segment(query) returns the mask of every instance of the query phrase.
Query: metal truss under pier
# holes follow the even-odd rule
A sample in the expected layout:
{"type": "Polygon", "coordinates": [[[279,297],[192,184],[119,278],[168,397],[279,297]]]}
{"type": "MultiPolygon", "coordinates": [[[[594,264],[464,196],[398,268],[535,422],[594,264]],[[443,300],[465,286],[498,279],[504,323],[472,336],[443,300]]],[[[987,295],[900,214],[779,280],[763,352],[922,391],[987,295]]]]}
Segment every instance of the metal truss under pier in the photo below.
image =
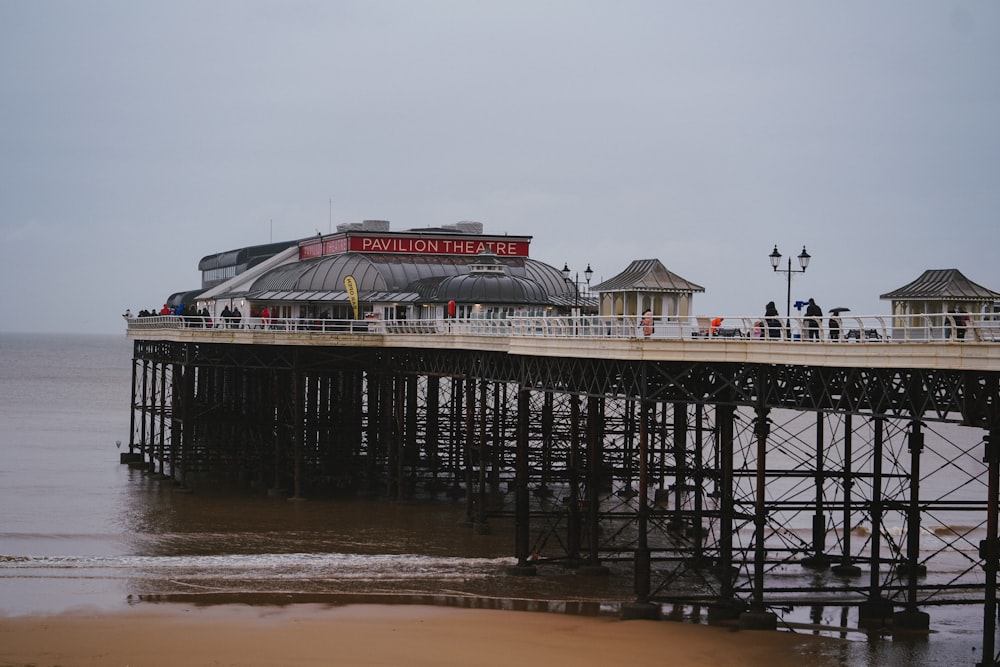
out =
{"type": "Polygon", "coordinates": [[[859,625],[918,631],[928,629],[936,604],[973,604],[983,606],[983,665],[995,665],[1000,477],[1000,373],[992,371],[708,361],[682,361],[517,355],[504,351],[347,345],[237,344],[199,340],[153,340],[148,334],[134,342],[131,453],[149,470],[191,487],[221,478],[294,495],[374,494],[398,498],[462,498],[470,525],[484,532],[494,520],[513,521],[517,574],[530,574],[540,567],[563,566],[598,575],[609,565],[627,563],[633,570],[635,601],[625,612],[633,617],[654,617],[667,604],[707,606],[710,620],[739,619],[746,627],[775,627],[790,607],[856,608],[859,625]]]}

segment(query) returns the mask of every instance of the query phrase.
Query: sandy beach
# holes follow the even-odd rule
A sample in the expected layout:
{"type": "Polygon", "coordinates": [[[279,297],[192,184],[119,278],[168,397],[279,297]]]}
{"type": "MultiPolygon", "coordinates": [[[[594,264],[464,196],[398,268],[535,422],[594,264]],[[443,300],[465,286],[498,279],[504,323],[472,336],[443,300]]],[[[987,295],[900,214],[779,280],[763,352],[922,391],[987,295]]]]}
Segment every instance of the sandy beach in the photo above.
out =
{"type": "Polygon", "coordinates": [[[304,604],[277,607],[230,605],[204,607],[170,603],[111,613],[88,613],[84,611],[44,616],[14,616],[0,618],[0,665],[71,666],[125,665],[151,667],[185,665],[297,667],[319,665],[508,666],[513,664],[598,666],[662,664],[677,667],[775,667],[841,665],[842,641],[786,632],[744,631],[667,621],[622,621],[617,619],[528,612],[462,609],[412,605],[351,605],[338,607],[304,604]]]}

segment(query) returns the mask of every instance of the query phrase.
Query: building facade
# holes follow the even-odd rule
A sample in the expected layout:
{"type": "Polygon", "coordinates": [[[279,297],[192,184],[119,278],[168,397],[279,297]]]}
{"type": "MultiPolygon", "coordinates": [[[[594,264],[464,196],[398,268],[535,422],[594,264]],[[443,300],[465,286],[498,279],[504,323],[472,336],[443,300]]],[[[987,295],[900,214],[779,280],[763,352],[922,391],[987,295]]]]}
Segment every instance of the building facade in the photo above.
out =
{"type": "Polygon", "coordinates": [[[268,257],[245,249],[207,257],[202,260],[203,291],[179,293],[216,318],[225,310],[239,310],[243,318],[259,318],[265,307],[271,318],[412,320],[450,317],[487,318],[565,314],[575,308],[583,314],[597,314],[597,298],[577,293],[577,287],[555,267],[529,257],[531,237],[485,234],[481,222],[464,222],[433,228],[392,231],[388,221],[371,220],[338,226],[335,233],[305,239],[285,245],[270,244],[268,257]],[[227,265],[246,255],[258,260],[252,265],[227,265]]]}

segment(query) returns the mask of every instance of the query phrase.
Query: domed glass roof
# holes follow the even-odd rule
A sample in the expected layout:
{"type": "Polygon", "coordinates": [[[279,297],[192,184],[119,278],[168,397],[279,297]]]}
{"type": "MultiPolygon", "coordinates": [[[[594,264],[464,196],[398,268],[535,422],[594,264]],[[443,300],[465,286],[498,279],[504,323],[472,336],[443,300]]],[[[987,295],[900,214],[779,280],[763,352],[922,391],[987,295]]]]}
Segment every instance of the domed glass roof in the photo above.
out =
{"type": "Polygon", "coordinates": [[[252,294],[274,293],[278,292],[310,294],[325,292],[343,294],[345,277],[353,276],[361,293],[416,293],[421,299],[441,303],[452,300],[470,303],[550,304],[552,297],[566,294],[568,288],[560,272],[554,267],[532,259],[490,256],[406,255],[387,253],[344,253],[282,265],[268,271],[255,280],[247,291],[252,294]],[[474,267],[485,264],[502,266],[502,271],[482,273],[474,267]]]}
{"type": "Polygon", "coordinates": [[[465,303],[519,304],[549,304],[549,296],[542,286],[529,279],[503,274],[470,273],[445,278],[439,282],[430,299],[436,302],[455,301],[465,303]]]}

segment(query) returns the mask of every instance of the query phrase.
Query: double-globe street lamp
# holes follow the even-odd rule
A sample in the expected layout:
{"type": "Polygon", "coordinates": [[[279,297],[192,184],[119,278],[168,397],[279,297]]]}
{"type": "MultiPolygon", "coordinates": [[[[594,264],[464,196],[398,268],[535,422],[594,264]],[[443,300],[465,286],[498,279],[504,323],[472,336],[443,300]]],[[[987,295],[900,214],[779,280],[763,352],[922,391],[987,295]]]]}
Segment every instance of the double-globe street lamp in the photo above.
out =
{"type": "MultiPolygon", "coordinates": [[[[568,266],[568,263],[564,263],[564,266],[561,272],[565,282],[573,284],[575,289],[574,315],[579,317],[580,299],[580,289],[579,272],[575,272],[575,280],[570,280],[571,270],[568,266]]],[[[587,285],[588,292],[591,279],[593,275],[593,271],[588,263],[584,273],[585,280],[587,285]]]]}
{"type": "Polygon", "coordinates": [[[769,257],[774,272],[781,272],[787,274],[787,290],[786,313],[786,319],[790,318],[791,292],[791,279],[793,273],[804,273],[808,267],[811,256],[807,252],[804,245],[802,251],[798,256],[800,269],[793,269],[790,255],[787,260],[787,268],[783,269],[779,268],[780,263],[782,256],[775,245],[773,250],[769,257]]]}

